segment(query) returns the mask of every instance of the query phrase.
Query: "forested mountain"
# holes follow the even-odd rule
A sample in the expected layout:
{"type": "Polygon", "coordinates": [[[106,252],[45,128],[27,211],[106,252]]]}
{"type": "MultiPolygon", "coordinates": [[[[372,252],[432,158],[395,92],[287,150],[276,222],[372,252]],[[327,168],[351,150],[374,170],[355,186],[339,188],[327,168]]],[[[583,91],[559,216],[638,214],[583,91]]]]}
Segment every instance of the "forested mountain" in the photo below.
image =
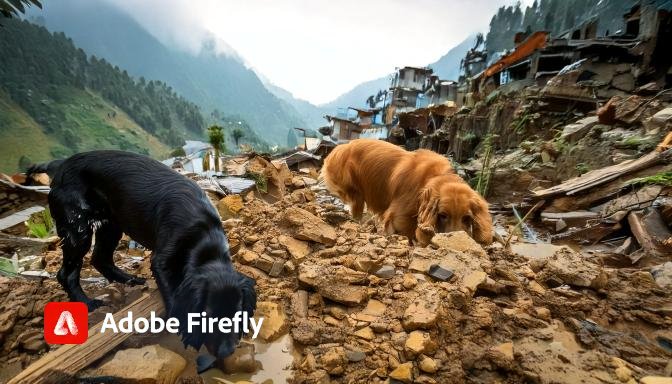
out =
{"type": "Polygon", "coordinates": [[[0,133],[3,138],[12,136],[13,140],[3,140],[0,144],[0,157],[7,159],[11,153],[14,157],[11,165],[4,161],[2,165],[15,167],[19,155],[28,155],[34,161],[65,156],[78,151],[99,148],[118,148],[156,155],[165,154],[169,147],[182,145],[185,138],[203,138],[205,121],[198,107],[175,93],[171,87],[159,81],[132,78],[128,73],[102,59],[88,55],[61,32],[52,34],[46,29],[18,19],[3,19],[0,31],[0,133]],[[13,141],[25,133],[23,147],[26,153],[15,153],[18,149],[13,141]]]}
{"type": "Polygon", "coordinates": [[[199,53],[192,53],[164,44],[148,32],[130,16],[106,2],[83,0],[60,0],[45,3],[43,12],[30,12],[31,16],[41,19],[50,31],[63,31],[87,52],[103,58],[109,62],[127,70],[133,76],[160,79],[170,85],[183,96],[199,105],[206,115],[216,109],[227,115],[241,116],[264,140],[285,146],[288,130],[306,124],[294,109],[267,90],[253,71],[247,68],[235,54],[224,54],[217,52],[215,41],[205,41],[199,53]]]}
{"type": "Polygon", "coordinates": [[[556,35],[594,17],[599,18],[597,36],[616,33],[623,25],[622,15],[638,2],[637,0],[602,0],[598,1],[588,0],[535,0],[533,4],[523,10],[518,2],[515,6],[501,7],[491,20],[489,32],[486,37],[486,48],[492,59],[495,53],[514,48],[514,33],[529,29],[533,31],[548,31],[556,35]]]}

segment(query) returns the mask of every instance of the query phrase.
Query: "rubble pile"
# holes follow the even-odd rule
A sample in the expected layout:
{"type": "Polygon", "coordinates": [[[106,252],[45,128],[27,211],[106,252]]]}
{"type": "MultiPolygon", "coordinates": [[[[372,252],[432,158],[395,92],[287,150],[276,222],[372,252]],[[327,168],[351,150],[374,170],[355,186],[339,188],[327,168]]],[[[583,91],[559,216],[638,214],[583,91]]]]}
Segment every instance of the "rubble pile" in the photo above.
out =
{"type": "Polygon", "coordinates": [[[348,219],[341,205],[317,186],[312,189],[288,187],[291,192],[282,200],[272,204],[246,197],[239,217],[224,222],[237,252],[234,257],[241,271],[256,278],[261,302],[281,303],[289,322],[288,331],[301,353],[294,363],[294,383],[361,382],[445,383],[476,382],[635,382],[649,375],[670,375],[672,351],[666,343],[672,336],[668,329],[672,323],[672,294],[653,277],[664,273],[635,268],[607,268],[599,258],[561,246],[548,256],[524,256],[495,245],[484,250],[464,233],[438,234],[427,248],[413,247],[404,237],[380,235],[373,219],[359,224],[348,219]]]}
{"type": "MultiPolygon", "coordinates": [[[[260,345],[272,346],[288,337],[293,345],[293,363],[285,367],[292,383],[487,383],[496,382],[582,383],[646,383],[669,379],[672,374],[672,263],[615,265],[600,253],[574,247],[545,244],[527,244],[515,233],[508,248],[499,243],[483,248],[463,232],[436,235],[427,248],[417,247],[400,235],[383,235],[375,218],[366,216],[361,222],[354,222],[341,202],[328,194],[318,181],[315,170],[287,171],[271,162],[261,163],[258,172],[273,178],[278,194],[271,199],[257,187],[241,194],[210,195],[223,218],[237,270],[257,280],[258,306],[256,315],[265,317],[260,338],[254,345],[245,340],[237,353],[212,372],[231,382],[252,379],[235,375],[262,370],[260,345]]],[[[0,279],[0,342],[3,348],[0,381],[12,377],[52,347],[45,344],[41,335],[41,309],[47,301],[66,299],[53,276],[60,264],[60,250],[45,250],[41,255],[49,278],[31,279],[16,277],[0,279]]],[[[165,340],[136,335],[81,374],[89,376],[132,374],[136,365],[123,360],[139,361],[138,354],[161,374],[153,378],[136,376],[143,382],[199,382],[192,352],[186,353],[180,345],[164,346],[165,340]]],[[[85,290],[107,301],[115,311],[137,298],[144,288],[107,284],[86,262],[82,274],[85,290]]],[[[148,253],[124,240],[114,256],[122,269],[149,277],[148,253]]],[[[102,307],[90,316],[91,324],[102,320],[102,307]]],[[[513,225],[500,228],[501,237],[507,239],[513,225]]]]}

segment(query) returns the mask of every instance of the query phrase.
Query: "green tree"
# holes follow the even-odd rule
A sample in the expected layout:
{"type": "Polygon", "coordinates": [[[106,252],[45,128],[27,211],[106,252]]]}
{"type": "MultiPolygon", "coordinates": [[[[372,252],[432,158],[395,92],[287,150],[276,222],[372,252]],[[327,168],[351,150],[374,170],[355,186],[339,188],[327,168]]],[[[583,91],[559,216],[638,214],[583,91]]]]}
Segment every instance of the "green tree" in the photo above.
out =
{"type": "Polygon", "coordinates": [[[208,128],[208,134],[209,142],[212,146],[214,150],[215,164],[215,171],[218,172],[220,171],[219,162],[220,154],[224,148],[224,136],[223,127],[216,125],[214,125],[208,128]]]}
{"type": "Polygon", "coordinates": [[[236,146],[237,148],[239,144],[239,140],[245,136],[244,132],[240,129],[239,128],[235,128],[232,133],[232,136],[236,144],[236,146]]]}

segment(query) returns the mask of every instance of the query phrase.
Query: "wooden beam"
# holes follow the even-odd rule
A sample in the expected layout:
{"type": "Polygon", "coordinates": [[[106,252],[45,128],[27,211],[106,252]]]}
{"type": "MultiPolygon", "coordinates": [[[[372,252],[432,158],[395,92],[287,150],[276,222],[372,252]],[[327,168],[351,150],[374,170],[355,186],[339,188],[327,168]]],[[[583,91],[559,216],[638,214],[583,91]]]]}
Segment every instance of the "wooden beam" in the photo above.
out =
{"type": "Polygon", "coordinates": [[[542,199],[560,195],[571,196],[605,184],[618,178],[624,175],[633,173],[663,163],[669,163],[672,156],[672,149],[663,152],[653,151],[646,155],[636,160],[629,160],[616,165],[594,170],[578,177],[576,177],[556,186],[542,190],[533,192],[535,199],[542,199]]]}
{"type": "MultiPolygon", "coordinates": [[[[46,354],[41,358],[33,363],[11,380],[7,384],[25,384],[58,383],[68,378],[73,378],[76,374],[104,356],[132,335],[132,333],[124,333],[100,332],[103,323],[102,321],[89,329],[89,338],[85,343],[76,345],[64,345],[53,351],[46,354]]],[[[139,299],[115,313],[114,317],[116,324],[131,311],[134,317],[149,317],[153,310],[157,316],[162,316],[164,311],[162,298],[157,290],[144,294],[139,299]]]]}

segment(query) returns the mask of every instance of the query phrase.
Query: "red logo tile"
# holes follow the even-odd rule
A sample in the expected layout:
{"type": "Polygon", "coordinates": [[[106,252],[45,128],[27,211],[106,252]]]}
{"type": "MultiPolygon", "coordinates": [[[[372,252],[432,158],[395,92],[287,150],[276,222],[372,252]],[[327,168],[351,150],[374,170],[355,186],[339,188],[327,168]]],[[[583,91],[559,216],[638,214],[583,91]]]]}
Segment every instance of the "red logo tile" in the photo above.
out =
{"type": "Polygon", "coordinates": [[[85,303],[81,302],[50,302],[45,306],[44,313],[44,339],[49,344],[82,344],[88,339],[88,309],[85,303]]]}

